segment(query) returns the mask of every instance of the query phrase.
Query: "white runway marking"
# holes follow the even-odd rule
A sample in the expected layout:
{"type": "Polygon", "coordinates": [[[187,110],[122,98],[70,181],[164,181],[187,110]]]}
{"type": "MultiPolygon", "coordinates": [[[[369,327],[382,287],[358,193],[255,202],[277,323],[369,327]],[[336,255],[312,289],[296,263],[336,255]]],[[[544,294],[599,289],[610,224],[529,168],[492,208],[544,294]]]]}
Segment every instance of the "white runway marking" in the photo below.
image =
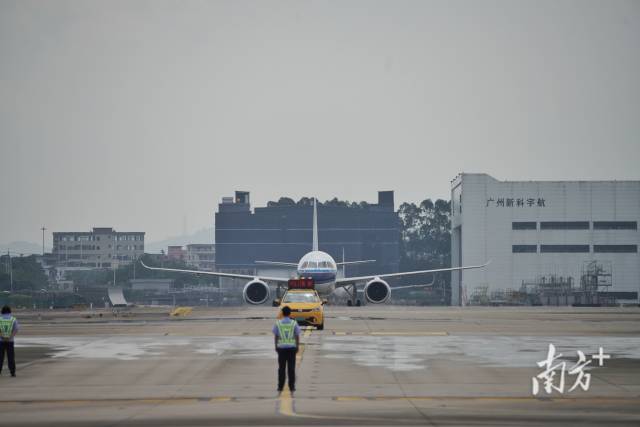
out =
{"type": "MultiPolygon", "coordinates": [[[[407,371],[425,369],[435,360],[445,359],[470,364],[501,367],[535,367],[535,363],[545,358],[549,343],[553,343],[567,360],[575,360],[577,350],[581,350],[586,354],[597,354],[599,347],[603,347],[605,352],[612,355],[612,359],[621,358],[640,359],[640,337],[555,337],[446,336],[364,336],[360,335],[338,336],[331,335],[320,337],[320,348],[324,357],[338,359],[349,359],[358,365],[381,367],[395,371],[407,371]]],[[[61,358],[133,360],[167,357],[171,351],[188,349],[194,353],[226,359],[275,359],[272,336],[215,337],[138,336],[82,337],[23,337],[18,340],[17,347],[47,346],[51,349],[51,358],[61,358]]]]}
{"type": "Polygon", "coordinates": [[[576,350],[581,350],[586,354],[596,354],[600,346],[614,358],[625,358],[640,359],[640,338],[632,337],[601,337],[597,336],[581,337],[540,337],[460,336],[443,336],[439,337],[419,336],[329,336],[323,341],[321,348],[326,358],[349,359],[361,366],[381,367],[396,371],[407,371],[427,369],[432,361],[444,359],[497,367],[535,367],[536,362],[545,359],[549,343],[553,343],[566,360],[576,360],[576,350]]]}
{"type": "Polygon", "coordinates": [[[45,346],[50,347],[53,358],[108,359],[125,360],[135,360],[143,358],[159,357],[166,356],[170,349],[181,348],[179,349],[191,348],[194,353],[213,355],[223,358],[275,358],[272,338],[268,336],[248,337],[183,337],[161,336],[152,337],[146,336],[113,336],[108,338],[100,337],[22,337],[16,344],[18,348],[23,347],[45,346]]]}

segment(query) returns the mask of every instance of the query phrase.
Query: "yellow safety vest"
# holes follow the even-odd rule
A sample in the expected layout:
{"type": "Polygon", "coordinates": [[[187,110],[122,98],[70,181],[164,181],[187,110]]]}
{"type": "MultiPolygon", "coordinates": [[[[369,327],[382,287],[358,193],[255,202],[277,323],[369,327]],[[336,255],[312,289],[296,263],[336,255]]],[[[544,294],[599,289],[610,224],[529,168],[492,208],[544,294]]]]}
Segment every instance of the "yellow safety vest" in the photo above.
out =
{"type": "Polygon", "coordinates": [[[3,338],[10,338],[13,331],[13,328],[16,320],[15,317],[11,316],[11,317],[7,319],[2,317],[0,317],[0,332],[3,338]]]}
{"type": "Polygon", "coordinates": [[[277,325],[279,336],[277,347],[296,347],[295,334],[295,327],[297,324],[295,320],[291,319],[290,323],[284,323],[279,320],[277,321],[277,325]]]}

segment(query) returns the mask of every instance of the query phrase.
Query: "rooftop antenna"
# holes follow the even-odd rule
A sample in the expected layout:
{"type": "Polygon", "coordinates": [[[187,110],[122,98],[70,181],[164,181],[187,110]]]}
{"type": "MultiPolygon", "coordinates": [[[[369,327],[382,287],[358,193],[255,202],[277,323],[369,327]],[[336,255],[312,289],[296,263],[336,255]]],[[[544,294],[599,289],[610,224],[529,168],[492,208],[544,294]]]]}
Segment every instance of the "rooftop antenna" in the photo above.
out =
{"type": "Polygon", "coordinates": [[[317,206],[316,199],[314,196],[313,213],[313,242],[312,251],[318,251],[318,236],[317,215],[317,206]]]}

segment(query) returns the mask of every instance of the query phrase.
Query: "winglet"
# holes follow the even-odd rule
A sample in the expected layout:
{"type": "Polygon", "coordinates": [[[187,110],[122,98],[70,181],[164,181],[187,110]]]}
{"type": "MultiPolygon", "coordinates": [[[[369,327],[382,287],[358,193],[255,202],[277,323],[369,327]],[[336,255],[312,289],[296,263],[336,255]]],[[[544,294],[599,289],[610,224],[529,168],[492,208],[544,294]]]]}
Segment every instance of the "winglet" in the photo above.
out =
{"type": "Polygon", "coordinates": [[[313,215],[313,236],[312,251],[318,251],[318,236],[317,215],[317,206],[316,199],[314,196],[313,215]]]}

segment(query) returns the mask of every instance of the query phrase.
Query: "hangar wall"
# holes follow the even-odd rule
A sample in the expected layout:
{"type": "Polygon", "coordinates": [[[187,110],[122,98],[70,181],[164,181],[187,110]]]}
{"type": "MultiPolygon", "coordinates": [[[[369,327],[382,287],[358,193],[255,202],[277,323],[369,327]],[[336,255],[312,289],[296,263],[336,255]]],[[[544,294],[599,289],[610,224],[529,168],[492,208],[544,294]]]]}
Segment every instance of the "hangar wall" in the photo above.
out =
{"type": "Polygon", "coordinates": [[[462,173],[451,182],[452,220],[452,266],[480,264],[490,260],[491,264],[483,269],[452,273],[452,305],[460,305],[468,294],[478,287],[486,286],[490,289],[519,289],[523,283],[545,276],[571,277],[577,286],[586,263],[593,261],[602,262],[611,266],[612,275],[610,291],[621,300],[637,300],[640,286],[640,264],[638,223],[640,219],[640,181],[500,181],[486,174],[472,174],[462,173]]]}

